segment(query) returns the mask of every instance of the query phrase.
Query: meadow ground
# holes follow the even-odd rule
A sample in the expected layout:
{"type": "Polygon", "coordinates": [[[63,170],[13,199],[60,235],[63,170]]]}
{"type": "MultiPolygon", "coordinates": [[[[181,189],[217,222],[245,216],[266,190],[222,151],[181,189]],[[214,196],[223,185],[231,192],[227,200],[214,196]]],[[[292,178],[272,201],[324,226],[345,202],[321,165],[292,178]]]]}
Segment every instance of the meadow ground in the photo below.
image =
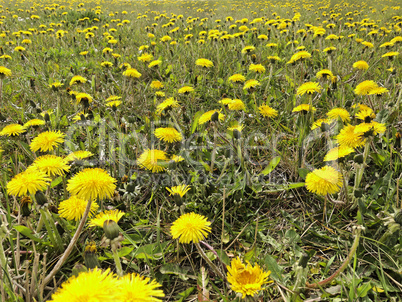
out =
{"type": "Polygon", "coordinates": [[[401,69],[402,21],[401,4],[398,0],[382,1],[201,1],[6,1],[0,4],[0,167],[1,171],[0,284],[1,301],[244,301],[401,301],[402,284],[401,115],[402,82],[401,69]]]}

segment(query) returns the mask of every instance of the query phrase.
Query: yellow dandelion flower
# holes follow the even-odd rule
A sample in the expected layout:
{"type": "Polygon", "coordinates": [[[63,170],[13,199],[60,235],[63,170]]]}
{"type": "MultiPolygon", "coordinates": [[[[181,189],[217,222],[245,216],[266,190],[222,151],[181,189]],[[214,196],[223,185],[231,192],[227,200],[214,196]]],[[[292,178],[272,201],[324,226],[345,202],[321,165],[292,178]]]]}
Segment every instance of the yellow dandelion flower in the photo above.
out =
{"type": "Polygon", "coordinates": [[[86,151],[80,150],[69,154],[65,159],[68,161],[79,160],[80,160],[93,156],[93,153],[89,151],[86,151]]]}
{"type": "Polygon", "coordinates": [[[71,79],[70,83],[70,87],[71,86],[75,84],[79,84],[88,82],[87,81],[87,79],[81,76],[75,76],[71,79]]]}
{"type": "Polygon", "coordinates": [[[204,68],[209,68],[214,66],[213,62],[209,60],[204,58],[199,58],[201,59],[197,59],[195,63],[197,66],[206,67],[204,68]]]}
{"type": "Polygon", "coordinates": [[[376,116],[376,115],[371,108],[367,107],[367,108],[362,109],[357,113],[356,113],[355,117],[360,120],[364,121],[366,123],[370,123],[376,116]]]}
{"type": "Polygon", "coordinates": [[[211,223],[207,221],[207,218],[201,215],[192,212],[192,213],[183,214],[173,223],[170,230],[172,235],[173,239],[179,238],[179,243],[188,243],[192,242],[197,243],[207,237],[207,236],[211,231],[210,227],[211,223]]]}
{"type": "Polygon", "coordinates": [[[148,68],[150,68],[158,66],[163,62],[160,60],[155,60],[153,61],[148,64],[148,68]]]}
{"type": "Polygon", "coordinates": [[[316,108],[312,106],[311,106],[308,104],[302,104],[298,106],[294,108],[293,108],[292,112],[299,112],[304,113],[312,111],[316,111],[316,108]]]}
{"type": "Polygon", "coordinates": [[[317,128],[320,128],[323,123],[328,124],[328,126],[331,122],[331,120],[329,119],[317,119],[319,120],[315,121],[311,127],[311,130],[313,130],[317,128]]]}
{"type": "Polygon", "coordinates": [[[42,152],[52,151],[55,148],[59,146],[59,144],[63,143],[65,134],[64,134],[59,131],[55,132],[56,131],[48,131],[41,133],[36,137],[33,139],[30,145],[30,149],[34,152],[38,151],[39,150],[42,152]]]}
{"type": "Polygon", "coordinates": [[[227,79],[230,81],[234,83],[243,83],[246,79],[243,75],[239,74],[235,74],[231,76],[227,79]]]}
{"type": "Polygon", "coordinates": [[[339,146],[341,147],[336,147],[328,151],[325,157],[324,156],[324,161],[333,161],[344,157],[354,152],[355,152],[354,149],[347,146],[339,146]]]}
{"type": "Polygon", "coordinates": [[[180,132],[173,128],[168,128],[159,128],[155,129],[155,136],[159,139],[169,143],[179,142],[182,140],[182,136],[180,132]]]}
{"type": "Polygon", "coordinates": [[[236,111],[245,110],[245,105],[242,100],[238,99],[233,99],[228,105],[228,109],[236,111]]]}
{"type": "Polygon", "coordinates": [[[161,298],[165,296],[162,290],[156,288],[161,287],[162,286],[153,279],[152,282],[150,278],[143,277],[135,273],[129,273],[119,279],[120,285],[121,287],[122,301],[129,302],[157,302],[161,301],[160,297],[161,298]]]}
{"type": "Polygon", "coordinates": [[[181,88],[178,91],[179,94],[189,94],[189,93],[194,91],[194,88],[189,86],[185,86],[181,88]]]}
{"type": "Polygon", "coordinates": [[[164,84],[158,80],[155,80],[151,82],[150,87],[153,89],[160,89],[164,87],[164,84]]]}
{"type": "Polygon", "coordinates": [[[76,196],[79,198],[86,200],[102,199],[111,197],[114,193],[116,187],[115,183],[118,181],[112,177],[104,170],[100,168],[86,168],[75,175],[68,181],[67,188],[71,195],[76,196]]]}
{"type": "Polygon", "coordinates": [[[37,158],[36,158],[32,165],[40,171],[44,172],[50,176],[51,177],[63,175],[67,172],[69,171],[70,167],[68,165],[66,160],[60,157],[53,155],[44,155],[37,158]]]}
{"type": "Polygon", "coordinates": [[[353,68],[359,69],[362,70],[367,70],[369,67],[368,63],[366,61],[362,60],[361,60],[359,61],[358,61],[353,64],[353,68]]]}
{"type": "Polygon", "coordinates": [[[125,214],[126,213],[119,211],[121,210],[109,210],[100,213],[90,220],[89,225],[89,226],[93,227],[97,226],[100,227],[104,227],[105,222],[115,221],[113,222],[117,223],[125,214]]]}
{"type": "MultiPolygon", "coordinates": [[[[60,216],[60,217],[64,218],[68,220],[73,220],[77,221],[81,220],[82,217],[85,211],[87,204],[89,201],[81,199],[75,196],[73,196],[68,199],[61,202],[58,207],[58,212],[60,216]]],[[[97,203],[93,201],[91,204],[90,210],[89,217],[93,216],[95,214],[99,207],[97,203]]]]}
{"type": "Polygon", "coordinates": [[[165,165],[163,165],[163,163],[169,161],[169,159],[165,151],[154,149],[146,149],[140,156],[137,160],[138,165],[143,168],[149,170],[153,173],[157,173],[161,172],[165,170],[165,165]]]}
{"type": "Polygon", "coordinates": [[[27,170],[16,175],[8,182],[7,186],[7,190],[8,194],[16,196],[21,196],[34,195],[38,191],[44,191],[48,186],[51,180],[47,174],[32,167],[27,169],[27,170]]]}
{"type": "Polygon", "coordinates": [[[174,186],[170,188],[166,187],[166,190],[169,191],[170,195],[174,196],[175,195],[180,195],[178,196],[183,197],[190,189],[190,187],[186,185],[181,185],[179,186],[174,186]]]}
{"type": "Polygon", "coordinates": [[[123,72],[123,76],[124,76],[131,78],[137,78],[141,77],[142,74],[138,72],[135,68],[126,68],[128,69],[123,72]]]}
{"type": "Polygon", "coordinates": [[[365,95],[370,94],[370,93],[373,89],[378,88],[378,84],[371,80],[366,80],[357,85],[354,91],[356,95],[365,95]]]}
{"type": "Polygon", "coordinates": [[[198,121],[198,125],[202,125],[211,120],[212,115],[216,112],[218,112],[218,119],[221,121],[223,121],[225,117],[221,112],[220,114],[220,110],[211,110],[207,112],[206,112],[200,116],[200,117],[198,121]]]}
{"type": "Polygon", "coordinates": [[[141,55],[142,56],[137,57],[138,61],[145,62],[151,62],[153,58],[153,55],[148,53],[145,53],[141,55]]]}
{"type": "Polygon", "coordinates": [[[355,133],[355,126],[351,125],[346,125],[340,132],[337,136],[336,138],[339,145],[352,148],[356,148],[364,145],[365,144],[365,140],[362,133],[355,133]]]}
{"type": "Polygon", "coordinates": [[[18,136],[26,131],[26,127],[18,124],[11,124],[6,126],[0,131],[0,136],[18,136]]]}
{"type": "Polygon", "coordinates": [[[254,79],[249,79],[251,80],[246,81],[243,87],[243,89],[248,90],[254,88],[258,86],[262,86],[261,85],[259,81],[254,79]]]}
{"type": "Polygon", "coordinates": [[[343,184],[342,179],[342,174],[337,171],[337,170],[330,166],[325,166],[320,169],[316,169],[308,174],[307,174],[305,183],[308,191],[321,195],[331,194],[338,193],[343,184]]]}
{"type": "Polygon", "coordinates": [[[90,103],[94,100],[92,98],[89,94],[85,93],[79,93],[75,95],[75,97],[77,101],[77,103],[89,104],[90,103]]]}
{"type": "Polygon", "coordinates": [[[309,52],[305,51],[300,51],[298,52],[293,55],[292,56],[290,60],[290,61],[295,62],[299,60],[308,59],[306,58],[311,58],[311,54],[309,52]]]}
{"type": "Polygon", "coordinates": [[[249,70],[252,71],[256,72],[257,73],[264,73],[266,71],[265,67],[261,64],[252,64],[249,66],[249,70]]]}
{"type": "Polygon", "coordinates": [[[253,46],[246,46],[242,49],[241,53],[244,54],[246,54],[251,52],[255,50],[255,47],[253,46]]]}
{"type": "Polygon", "coordinates": [[[173,98],[169,98],[167,99],[157,106],[156,111],[156,112],[159,116],[163,111],[167,111],[173,108],[178,108],[179,106],[179,105],[178,101],[173,98]]]}
{"type": "Polygon", "coordinates": [[[372,134],[375,135],[384,133],[386,131],[386,127],[385,124],[379,123],[375,121],[371,121],[370,123],[362,123],[355,126],[354,133],[363,135],[367,133],[372,131],[372,134]]]}
{"type": "Polygon", "coordinates": [[[120,301],[124,301],[123,298],[119,278],[118,280],[114,274],[110,273],[110,268],[103,272],[100,268],[96,268],[87,272],[82,272],[76,277],[71,277],[58,288],[51,298],[50,302],[63,302],[67,301],[71,302],[92,301],[113,302],[120,301]]]}
{"type": "Polygon", "coordinates": [[[227,279],[231,286],[231,289],[236,292],[242,294],[243,299],[247,296],[253,296],[261,290],[264,284],[269,283],[268,278],[271,272],[264,272],[257,263],[254,267],[247,260],[246,264],[247,265],[243,264],[239,257],[231,260],[231,265],[227,267],[227,279]]]}
{"type": "Polygon", "coordinates": [[[10,77],[12,74],[11,70],[3,66],[0,66],[0,79],[2,79],[6,77],[10,77]]]}
{"type": "Polygon", "coordinates": [[[382,54],[382,58],[386,58],[385,57],[391,58],[395,57],[399,55],[399,52],[389,52],[387,53],[383,55],[382,54]]]}
{"type": "Polygon", "coordinates": [[[329,79],[333,77],[333,73],[329,70],[328,69],[324,69],[320,71],[316,74],[316,76],[318,79],[322,78],[326,77],[325,78],[329,79]]]}
{"type": "Polygon", "coordinates": [[[265,104],[262,104],[258,109],[260,114],[266,117],[272,118],[278,116],[278,111],[265,104]]]}
{"type": "Polygon", "coordinates": [[[390,91],[387,88],[383,87],[378,87],[373,89],[367,94],[371,95],[375,95],[380,96],[390,91]]]}
{"type": "Polygon", "coordinates": [[[313,94],[315,92],[320,93],[322,88],[318,83],[314,82],[307,82],[298,87],[297,91],[297,95],[304,95],[305,93],[309,94],[313,94]]]}
{"type": "Polygon", "coordinates": [[[328,118],[331,119],[335,119],[342,118],[340,119],[344,122],[346,122],[350,121],[350,117],[349,113],[346,109],[340,108],[335,108],[331,110],[327,113],[328,118]]]}

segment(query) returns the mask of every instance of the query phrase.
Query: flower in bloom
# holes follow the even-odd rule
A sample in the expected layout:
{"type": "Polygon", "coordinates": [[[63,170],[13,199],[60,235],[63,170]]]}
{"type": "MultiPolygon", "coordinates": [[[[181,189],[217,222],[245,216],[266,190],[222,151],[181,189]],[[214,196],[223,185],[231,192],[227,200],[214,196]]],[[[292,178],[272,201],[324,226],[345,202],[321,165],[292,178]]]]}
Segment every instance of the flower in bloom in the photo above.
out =
{"type": "Polygon", "coordinates": [[[25,171],[18,174],[13,177],[11,181],[8,182],[7,187],[8,194],[16,196],[25,196],[29,194],[34,194],[38,191],[44,191],[48,186],[51,180],[45,172],[40,171],[33,167],[31,167],[25,171]]]}
{"type": "Polygon", "coordinates": [[[160,89],[164,87],[163,83],[158,80],[155,80],[151,82],[150,87],[153,89],[160,89]]]}
{"type": "Polygon", "coordinates": [[[169,98],[167,99],[157,106],[156,111],[156,112],[159,116],[163,111],[165,111],[169,110],[173,108],[177,108],[179,107],[179,103],[173,98],[169,98]]]}
{"type": "Polygon", "coordinates": [[[372,89],[369,93],[369,95],[375,95],[380,96],[388,92],[389,90],[387,88],[383,87],[379,87],[372,89]]]}
{"type": "Polygon", "coordinates": [[[258,109],[260,114],[266,117],[271,117],[269,118],[276,117],[278,115],[278,111],[265,104],[262,104],[258,109]]]}
{"type": "Polygon", "coordinates": [[[331,110],[327,113],[328,118],[331,119],[335,119],[342,118],[340,119],[344,122],[346,122],[350,121],[350,117],[349,113],[346,109],[340,108],[335,108],[331,110]]]}
{"type": "Polygon", "coordinates": [[[114,274],[110,273],[110,269],[103,271],[96,267],[95,269],[85,272],[80,273],[77,277],[71,277],[52,295],[51,302],[66,302],[64,301],[75,302],[88,301],[109,302],[124,301],[122,297],[122,293],[120,289],[120,281],[116,278],[114,274]]]}
{"type": "Polygon", "coordinates": [[[107,103],[106,106],[109,107],[116,108],[122,104],[122,101],[111,101],[107,103]]]}
{"type": "Polygon", "coordinates": [[[361,60],[359,61],[358,61],[353,64],[353,68],[359,69],[362,70],[367,70],[369,67],[368,63],[366,61],[362,60],[361,60]]]}
{"type": "Polygon", "coordinates": [[[197,243],[203,239],[207,237],[207,236],[211,231],[210,227],[211,223],[207,221],[207,218],[201,215],[192,212],[192,213],[183,214],[173,223],[170,230],[172,235],[173,239],[179,238],[179,243],[188,243],[192,242],[197,243]]]}
{"type": "Polygon", "coordinates": [[[18,124],[11,124],[6,126],[0,131],[0,136],[18,136],[26,131],[26,127],[18,124]]]}
{"type": "Polygon", "coordinates": [[[327,69],[324,69],[320,71],[316,74],[316,76],[318,79],[323,78],[324,78],[324,77],[329,79],[333,77],[333,73],[331,71],[327,69]]]}
{"type": "Polygon", "coordinates": [[[104,199],[112,196],[116,187],[115,183],[118,181],[112,177],[104,170],[100,168],[87,168],[79,172],[68,181],[67,189],[70,193],[72,195],[85,200],[104,199]]]}
{"type": "Polygon", "coordinates": [[[71,79],[70,83],[70,87],[71,86],[75,84],[86,83],[87,81],[87,79],[81,76],[75,76],[71,79]]]}
{"type": "Polygon", "coordinates": [[[305,51],[300,51],[298,52],[293,55],[292,56],[289,62],[291,63],[295,62],[299,60],[310,58],[311,58],[311,54],[309,52],[305,51]]]}
{"type": "Polygon", "coordinates": [[[311,111],[316,111],[316,108],[312,106],[311,106],[308,104],[302,104],[298,106],[294,108],[293,108],[292,112],[300,112],[305,113],[311,111]]]}
{"type": "Polygon", "coordinates": [[[365,144],[365,140],[362,133],[355,133],[355,126],[351,125],[346,125],[340,132],[337,136],[336,138],[339,145],[352,148],[356,148],[364,145],[365,144]]]}
{"type": "Polygon", "coordinates": [[[255,50],[255,47],[253,46],[247,46],[243,48],[241,52],[242,54],[246,54],[251,52],[255,50]]]}
{"type": "Polygon", "coordinates": [[[42,152],[51,151],[60,144],[64,142],[64,138],[65,134],[64,134],[59,131],[55,132],[56,131],[47,131],[42,133],[41,133],[36,137],[33,139],[30,145],[30,149],[34,152],[38,151],[39,150],[42,152]]]}
{"type": "Polygon", "coordinates": [[[181,133],[174,128],[166,127],[168,128],[159,128],[155,129],[155,136],[159,139],[165,141],[169,143],[178,142],[182,140],[182,136],[181,133]]]}
{"type": "Polygon", "coordinates": [[[150,68],[158,66],[163,62],[160,60],[155,60],[153,61],[148,64],[148,68],[150,68]]]}
{"type": "Polygon", "coordinates": [[[46,173],[47,174],[51,177],[62,175],[63,175],[71,168],[68,165],[66,160],[60,157],[53,155],[44,155],[37,158],[36,158],[32,165],[33,166],[37,168],[39,170],[46,173]]]}
{"type": "Polygon", "coordinates": [[[170,188],[166,187],[166,190],[170,192],[170,195],[180,195],[178,196],[183,197],[190,189],[190,187],[186,185],[181,185],[179,186],[174,186],[170,188]]]}
{"type": "Polygon", "coordinates": [[[328,126],[331,122],[331,120],[329,119],[317,119],[319,120],[315,121],[311,127],[311,130],[313,130],[317,128],[320,128],[323,123],[328,124],[328,126]]]}
{"type": "Polygon", "coordinates": [[[381,56],[384,58],[386,57],[391,58],[395,57],[399,55],[399,52],[387,52],[389,53],[385,53],[385,54],[381,56]]]}
{"type": "Polygon", "coordinates": [[[179,94],[189,94],[189,93],[194,91],[194,88],[189,86],[185,86],[181,88],[178,91],[179,94]]]}
{"type": "Polygon", "coordinates": [[[114,221],[116,224],[123,217],[125,213],[120,211],[121,210],[109,210],[100,213],[90,220],[89,225],[89,226],[93,227],[97,226],[99,227],[103,227],[105,222],[114,221]]]}
{"type": "Polygon", "coordinates": [[[233,82],[234,83],[243,83],[246,79],[243,75],[236,73],[238,74],[235,74],[229,77],[229,81],[233,82]]]}
{"type": "Polygon", "coordinates": [[[320,195],[333,194],[339,191],[343,184],[342,179],[342,174],[337,171],[337,170],[330,166],[325,166],[319,169],[316,169],[308,174],[307,174],[305,183],[308,191],[315,193],[320,195]]]}
{"type": "Polygon", "coordinates": [[[209,68],[214,66],[213,62],[209,60],[204,58],[199,58],[201,59],[197,59],[195,63],[197,66],[206,67],[204,68],[209,68]]]}
{"type": "Polygon", "coordinates": [[[5,77],[10,77],[12,74],[11,70],[5,67],[1,66],[0,67],[0,79],[3,79],[5,77]]]}
{"type": "Polygon", "coordinates": [[[209,121],[211,120],[212,115],[216,112],[220,113],[219,114],[218,119],[221,121],[225,120],[224,119],[224,115],[217,110],[213,110],[206,112],[200,116],[199,121],[198,119],[198,124],[200,125],[204,124],[209,121]]]}
{"type": "Polygon", "coordinates": [[[257,73],[264,73],[266,69],[265,68],[262,64],[252,64],[249,66],[249,70],[252,71],[256,72],[257,73]]]}
{"type": "Polygon", "coordinates": [[[371,121],[370,123],[362,123],[355,126],[354,133],[364,135],[364,134],[372,131],[373,135],[375,135],[380,134],[385,132],[386,128],[385,124],[379,123],[375,121],[371,121]]]}
{"type": "Polygon", "coordinates": [[[252,88],[254,88],[261,85],[259,81],[254,79],[249,79],[251,80],[246,81],[243,87],[243,89],[248,90],[252,88]]]}
{"type": "Polygon", "coordinates": [[[248,295],[249,296],[253,296],[259,291],[260,291],[262,286],[268,282],[267,280],[271,272],[264,272],[257,263],[254,267],[247,260],[247,265],[243,264],[239,257],[231,261],[231,265],[227,267],[228,271],[227,274],[227,279],[231,286],[231,289],[236,292],[242,294],[242,298],[244,298],[248,295]]]}
{"type": "Polygon", "coordinates": [[[132,78],[137,78],[141,77],[141,73],[140,73],[134,68],[129,68],[123,72],[123,76],[129,77],[132,78]]]}
{"type": "Polygon", "coordinates": [[[328,151],[328,152],[324,158],[324,161],[333,161],[346,156],[354,152],[354,149],[347,146],[341,146],[333,148],[332,149],[328,151]]]}
{"type": "Polygon", "coordinates": [[[228,105],[228,109],[231,110],[237,111],[241,110],[245,110],[245,105],[242,100],[238,99],[233,99],[228,105]]]}
{"type": "Polygon", "coordinates": [[[143,152],[137,160],[138,165],[141,167],[151,171],[153,173],[158,173],[164,170],[166,168],[165,167],[162,162],[166,162],[170,160],[169,159],[165,151],[154,149],[148,149],[143,152]]]}
{"type": "Polygon", "coordinates": [[[364,109],[361,109],[355,116],[356,118],[365,122],[368,123],[376,117],[376,115],[372,109],[368,107],[364,109]]]}
{"type": "Polygon", "coordinates": [[[297,89],[297,95],[304,95],[305,93],[309,94],[313,94],[315,92],[320,93],[320,92],[322,88],[318,83],[314,82],[307,82],[303,84],[297,89]]]}
{"type": "MultiPolygon", "coordinates": [[[[87,204],[89,201],[81,199],[76,196],[73,196],[68,199],[63,201],[59,204],[58,211],[59,215],[64,218],[68,220],[73,220],[77,221],[81,220],[82,217],[85,211],[87,204]]],[[[92,202],[91,204],[89,216],[92,216],[97,211],[99,207],[97,203],[96,202],[92,202]]]]}
{"type": "Polygon", "coordinates": [[[154,280],[151,281],[150,279],[139,275],[135,273],[127,274],[119,279],[120,285],[121,287],[122,301],[129,302],[156,302],[161,301],[160,298],[165,296],[162,290],[158,289],[161,285],[154,280]]]}
{"type": "Polygon", "coordinates": [[[88,151],[79,150],[72,153],[71,153],[65,158],[67,161],[80,160],[93,156],[93,153],[89,151],[88,151]]]}
{"type": "Polygon", "coordinates": [[[378,88],[378,84],[371,80],[367,80],[358,84],[354,90],[355,94],[360,95],[365,95],[370,94],[370,93],[373,89],[378,88]]]}
{"type": "Polygon", "coordinates": [[[138,61],[145,62],[151,62],[153,57],[153,55],[151,54],[145,53],[141,55],[142,56],[137,57],[138,61]]]}
{"type": "Polygon", "coordinates": [[[92,97],[89,94],[85,93],[79,93],[75,96],[78,104],[79,103],[87,104],[91,103],[93,101],[92,97]]]}

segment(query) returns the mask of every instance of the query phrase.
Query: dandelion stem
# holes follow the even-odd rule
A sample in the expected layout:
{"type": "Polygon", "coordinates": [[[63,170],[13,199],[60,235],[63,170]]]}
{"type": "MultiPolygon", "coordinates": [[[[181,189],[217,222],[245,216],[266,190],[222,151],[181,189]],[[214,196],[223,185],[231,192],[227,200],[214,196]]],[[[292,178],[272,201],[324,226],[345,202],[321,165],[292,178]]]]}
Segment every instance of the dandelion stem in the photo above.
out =
{"type": "MultiPolygon", "coordinates": [[[[76,231],[68,246],[50,273],[45,277],[41,286],[44,287],[50,282],[61,267],[68,258],[74,247],[79,237],[89,215],[92,202],[93,201],[88,201],[85,211],[76,231]]],[[[34,295],[35,297],[36,293],[35,291],[34,295]]]]}
{"type": "Polygon", "coordinates": [[[350,251],[347,257],[344,262],[331,276],[326,279],[316,283],[311,284],[307,282],[306,281],[306,286],[309,288],[317,288],[322,287],[333,281],[336,277],[344,271],[354,256],[358,246],[361,233],[363,229],[363,227],[359,226],[358,225],[355,231],[356,231],[356,236],[350,251]]]}
{"type": "Polygon", "coordinates": [[[195,243],[197,249],[201,256],[208,264],[213,270],[222,280],[226,281],[226,279],[225,277],[219,269],[213,263],[207,256],[203,250],[202,249],[199,243],[195,243]]]}
{"type": "Polygon", "coordinates": [[[119,255],[117,250],[117,246],[113,244],[112,247],[113,258],[115,262],[117,275],[121,277],[122,275],[123,277],[123,272],[119,255]]]}

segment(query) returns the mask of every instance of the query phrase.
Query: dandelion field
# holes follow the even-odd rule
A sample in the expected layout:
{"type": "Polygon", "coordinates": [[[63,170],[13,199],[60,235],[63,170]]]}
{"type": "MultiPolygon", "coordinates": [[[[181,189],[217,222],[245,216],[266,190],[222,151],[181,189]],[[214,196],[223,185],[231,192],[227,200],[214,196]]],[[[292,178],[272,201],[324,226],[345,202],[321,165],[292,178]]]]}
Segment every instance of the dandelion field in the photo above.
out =
{"type": "Polygon", "coordinates": [[[402,301],[402,205],[401,194],[402,160],[401,77],[402,5],[396,0],[368,3],[356,1],[115,1],[38,1],[3,1],[0,6],[0,214],[0,301],[402,301]]]}

